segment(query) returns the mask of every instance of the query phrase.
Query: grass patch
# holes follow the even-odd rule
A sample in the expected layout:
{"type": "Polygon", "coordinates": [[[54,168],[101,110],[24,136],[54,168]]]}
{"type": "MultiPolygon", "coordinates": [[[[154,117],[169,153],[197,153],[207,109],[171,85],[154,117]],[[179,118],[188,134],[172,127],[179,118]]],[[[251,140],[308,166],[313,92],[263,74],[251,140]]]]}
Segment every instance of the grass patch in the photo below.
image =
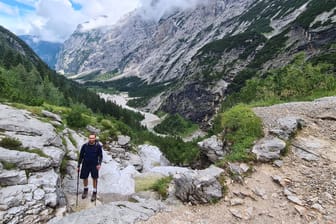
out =
{"type": "Polygon", "coordinates": [[[168,196],[168,187],[170,183],[173,179],[173,177],[171,176],[167,177],[165,177],[158,180],[157,180],[151,188],[153,190],[159,193],[160,196],[164,199],[166,199],[168,196]]]}
{"type": "Polygon", "coordinates": [[[37,154],[41,157],[49,158],[49,156],[45,154],[42,150],[38,149],[33,149],[21,148],[23,149],[18,151],[22,151],[30,153],[34,153],[37,154]]]}
{"type": "Polygon", "coordinates": [[[0,145],[1,147],[6,148],[12,150],[20,151],[24,152],[33,153],[37,154],[42,157],[49,158],[44,152],[39,149],[31,149],[23,147],[22,148],[22,143],[16,138],[6,137],[2,139],[1,138],[0,145]]]}
{"type": "Polygon", "coordinates": [[[19,150],[21,148],[22,144],[17,138],[6,137],[2,139],[1,138],[0,145],[1,147],[13,150],[19,150]]]}
{"type": "Polygon", "coordinates": [[[2,164],[4,169],[9,170],[13,170],[17,168],[16,164],[4,161],[1,161],[2,164]]]}
{"type": "Polygon", "coordinates": [[[136,192],[143,191],[151,190],[155,191],[160,195],[162,199],[166,199],[168,196],[168,187],[173,178],[172,176],[167,177],[163,177],[160,175],[149,175],[151,176],[141,177],[136,177],[135,180],[135,190],[136,192]]]}
{"type": "Polygon", "coordinates": [[[146,191],[151,190],[155,183],[163,177],[160,175],[148,175],[150,176],[139,177],[135,177],[135,192],[146,191]]]}
{"type": "Polygon", "coordinates": [[[10,105],[18,109],[26,110],[36,115],[41,116],[42,116],[42,112],[43,108],[42,106],[31,106],[20,103],[11,103],[10,105]]]}

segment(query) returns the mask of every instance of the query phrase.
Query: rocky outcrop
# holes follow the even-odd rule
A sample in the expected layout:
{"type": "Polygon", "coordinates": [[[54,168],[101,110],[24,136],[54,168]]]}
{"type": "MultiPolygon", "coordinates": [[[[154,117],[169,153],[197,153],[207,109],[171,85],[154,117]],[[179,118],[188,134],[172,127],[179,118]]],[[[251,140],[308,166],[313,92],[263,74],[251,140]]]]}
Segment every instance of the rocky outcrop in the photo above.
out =
{"type": "Polygon", "coordinates": [[[175,192],[175,196],[184,202],[189,202],[193,204],[200,204],[211,203],[220,199],[223,197],[223,192],[222,194],[223,187],[218,180],[219,177],[224,171],[221,169],[213,166],[204,170],[187,172],[182,174],[178,174],[174,176],[175,192]]]}
{"type": "Polygon", "coordinates": [[[144,172],[149,171],[154,167],[157,166],[165,166],[169,165],[169,161],[165,158],[161,151],[157,147],[148,145],[141,145],[138,147],[139,153],[139,154],[143,162],[143,170],[144,172]]]}
{"type": "Polygon", "coordinates": [[[56,218],[47,223],[50,224],[65,224],[76,223],[80,224],[95,223],[134,223],[137,221],[146,220],[157,212],[161,211],[166,207],[160,202],[152,200],[143,200],[136,203],[128,202],[115,202],[79,212],[77,213],[71,214],[63,218],[56,218]]]}
{"type": "Polygon", "coordinates": [[[52,162],[51,158],[48,158],[42,157],[35,153],[23,152],[12,150],[7,149],[0,147],[0,161],[3,162],[7,162],[13,164],[18,168],[23,170],[27,170],[38,171],[44,169],[45,169],[51,166],[52,162]]]}
{"type": "Polygon", "coordinates": [[[224,157],[226,153],[223,146],[223,141],[217,136],[213,136],[200,142],[198,142],[198,146],[200,147],[202,153],[204,153],[209,160],[213,163],[214,163],[223,158],[225,158],[224,157]]]}
{"type": "MultiPolygon", "coordinates": [[[[46,223],[53,215],[56,207],[65,205],[63,193],[60,187],[60,179],[59,168],[65,154],[65,149],[62,144],[60,136],[56,133],[52,125],[39,120],[29,112],[0,104],[0,125],[3,137],[7,137],[15,138],[22,143],[21,147],[17,150],[0,147],[0,162],[7,165],[2,167],[0,171],[0,180],[1,184],[0,193],[0,214],[1,220],[5,223],[46,223]]],[[[62,122],[58,116],[45,111],[43,114],[54,119],[59,119],[58,122],[62,122]]]]}
{"type": "Polygon", "coordinates": [[[256,154],[258,160],[266,162],[269,161],[279,159],[281,155],[284,151],[286,147],[286,142],[285,142],[280,139],[272,137],[267,137],[262,139],[255,145],[254,146],[252,150],[252,153],[256,154]]]}

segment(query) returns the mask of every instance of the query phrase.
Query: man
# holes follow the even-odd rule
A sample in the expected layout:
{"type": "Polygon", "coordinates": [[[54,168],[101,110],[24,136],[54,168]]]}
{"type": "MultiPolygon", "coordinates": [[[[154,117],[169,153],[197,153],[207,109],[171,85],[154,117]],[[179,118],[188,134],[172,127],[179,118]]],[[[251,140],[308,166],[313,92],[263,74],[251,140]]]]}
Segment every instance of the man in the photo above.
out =
{"type": "Polygon", "coordinates": [[[80,152],[80,154],[78,162],[78,172],[81,171],[80,174],[80,178],[83,179],[84,190],[82,195],[82,199],[86,198],[88,194],[88,177],[90,173],[93,180],[93,191],[91,199],[91,201],[95,201],[97,196],[97,186],[98,172],[101,166],[102,158],[103,160],[102,152],[102,148],[100,144],[96,141],[96,135],[94,134],[90,134],[89,137],[89,141],[82,146],[80,152]],[[82,164],[82,168],[80,170],[80,168],[81,163],[82,164]]]}

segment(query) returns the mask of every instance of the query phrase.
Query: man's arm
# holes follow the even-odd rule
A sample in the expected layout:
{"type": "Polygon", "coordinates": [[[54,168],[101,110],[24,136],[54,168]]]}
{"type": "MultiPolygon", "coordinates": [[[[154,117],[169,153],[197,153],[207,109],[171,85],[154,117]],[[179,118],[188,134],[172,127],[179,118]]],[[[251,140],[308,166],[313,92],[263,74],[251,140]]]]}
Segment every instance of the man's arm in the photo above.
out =
{"type": "Polygon", "coordinates": [[[98,165],[101,165],[103,158],[102,150],[102,146],[98,143],[98,165]]]}

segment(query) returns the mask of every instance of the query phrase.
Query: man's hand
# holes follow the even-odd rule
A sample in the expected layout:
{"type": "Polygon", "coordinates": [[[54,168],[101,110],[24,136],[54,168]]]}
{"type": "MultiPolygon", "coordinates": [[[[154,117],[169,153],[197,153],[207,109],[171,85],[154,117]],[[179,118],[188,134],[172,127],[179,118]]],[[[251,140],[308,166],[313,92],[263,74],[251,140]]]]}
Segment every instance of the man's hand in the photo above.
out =
{"type": "Polygon", "coordinates": [[[77,167],[77,171],[79,174],[80,171],[80,167],[77,167]]]}
{"type": "Polygon", "coordinates": [[[97,165],[96,168],[98,170],[99,172],[99,170],[101,166],[102,165],[97,165]]]}

